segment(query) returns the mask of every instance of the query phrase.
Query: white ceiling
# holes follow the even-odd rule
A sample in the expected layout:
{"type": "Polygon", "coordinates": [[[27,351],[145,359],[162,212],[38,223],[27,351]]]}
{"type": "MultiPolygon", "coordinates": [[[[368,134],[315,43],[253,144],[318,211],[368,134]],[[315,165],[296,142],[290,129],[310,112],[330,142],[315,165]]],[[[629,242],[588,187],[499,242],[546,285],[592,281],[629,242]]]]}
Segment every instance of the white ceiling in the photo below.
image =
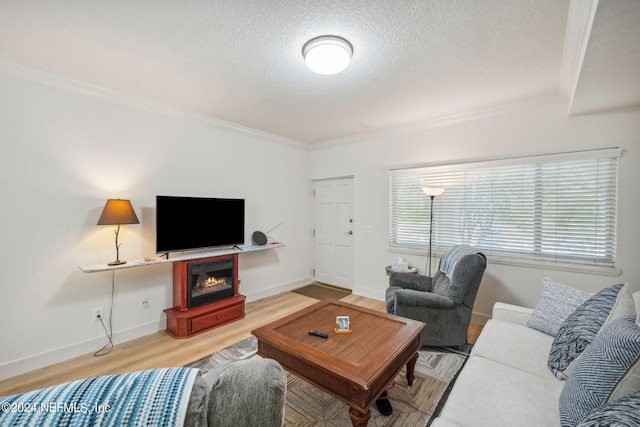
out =
{"type": "Polygon", "coordinates": [[[133,0],[0,0],[0,61],[26,67],[112,91],[156,102],[306,143],[329,141],[436,120],[530,99],[555,95],[570,102],[570,114],[584,114],[640,105],[640,0],[133,0]],[[304,42],[321,34],[345,37],[355,47],[352,62],[344,72],[333,76],[315,75],[305,67],[301,52],[304,42]]]}

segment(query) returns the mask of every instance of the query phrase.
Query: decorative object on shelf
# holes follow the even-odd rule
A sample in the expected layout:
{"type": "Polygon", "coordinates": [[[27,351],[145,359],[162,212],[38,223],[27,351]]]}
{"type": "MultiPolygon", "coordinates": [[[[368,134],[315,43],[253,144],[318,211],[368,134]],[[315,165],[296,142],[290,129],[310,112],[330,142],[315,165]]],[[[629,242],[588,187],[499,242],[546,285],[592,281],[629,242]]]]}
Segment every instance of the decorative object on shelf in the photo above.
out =
{"type": "Polygon", "coordinates": [[[433,221],[433,205],[435,197],[438,196],[444,192],[444,188],[437,187],[423,186],[422,188],[424,193],[429,196],[431,201],[430,210],[430,216],[429,239],[429,248],[427,266],[428,264],[428,273],[424,273],[431,277],[431,269],[432,247],[433,221]]]}
{"type": "Polygon", "coordinates": [[[255,231],[252,235],[252,243],[255,245],[266,245],[267,241],[267,238],[265,234],[259,231],[255,231]]]}
{"type": "Polygon", "coordinates": [[[267,244],[268,239],[267,234],[269,233],[286,222],[288,221],[286,219],[270,229],[264,233],[260,231],[255,231],[252,235],[252,243],[259,246],[267,244]]]}
{"type": "Polygon", "coordinates": [[[130,201],[129,200],[115,199],[108,199],[104,207],[101,215],[98,221],[97,225],[117,225],[115,231],[116,260],[107,264],[113,266],[125,264],[127,261],[119,261],[119,247],[122,245],[118,241],[120,226],[124,224],[138,224],[140,223],[130,201]]]}
{"type": "Polygon", "coordinates": [[[353,47],[348,41],[340,37],[326,35],[309,40],[303,47],[302,53],[308,68],[312,71],[319,74],[328,75],[336,74],[344,70],[348,66],[353,53],[353,47]]]}

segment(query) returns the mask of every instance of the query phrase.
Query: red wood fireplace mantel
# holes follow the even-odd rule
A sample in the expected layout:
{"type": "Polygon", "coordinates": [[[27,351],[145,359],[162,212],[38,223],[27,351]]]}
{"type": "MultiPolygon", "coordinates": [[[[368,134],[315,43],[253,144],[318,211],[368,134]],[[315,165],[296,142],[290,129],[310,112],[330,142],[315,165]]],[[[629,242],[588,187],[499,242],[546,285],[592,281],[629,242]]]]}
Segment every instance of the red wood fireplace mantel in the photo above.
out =
{"type": "Polygon", "coordinates": [[[227,255],[181,261],[174,261],[173,266],[173,307],[165,310],[167,317],[167,333],[175,338],[187,338],[194,335],[245,317],[245,296],[238,293],[238,253],[227,255]],[[225,298],[193,307],[189,307],[189,294],[191,290],[189,284],[189,264],[199,264],[218,260],[233,260],[233,295],[225,298]]]}

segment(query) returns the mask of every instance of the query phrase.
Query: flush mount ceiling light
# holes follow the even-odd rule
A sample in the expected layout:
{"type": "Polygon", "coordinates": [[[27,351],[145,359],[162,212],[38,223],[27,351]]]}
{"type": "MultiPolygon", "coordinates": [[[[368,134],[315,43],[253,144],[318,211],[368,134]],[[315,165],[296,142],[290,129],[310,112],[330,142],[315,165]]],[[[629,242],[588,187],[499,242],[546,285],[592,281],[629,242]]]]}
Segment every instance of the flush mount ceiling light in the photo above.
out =
{"type": "Polygon", "coordinates": [[[345,39],[335,36],[320,36],[309,41],[304,45],[302,53],[308,68],[317,74],[330,75],[338,73],[344,70],[349,64],[353,51],[352,45],[345,39]]]}

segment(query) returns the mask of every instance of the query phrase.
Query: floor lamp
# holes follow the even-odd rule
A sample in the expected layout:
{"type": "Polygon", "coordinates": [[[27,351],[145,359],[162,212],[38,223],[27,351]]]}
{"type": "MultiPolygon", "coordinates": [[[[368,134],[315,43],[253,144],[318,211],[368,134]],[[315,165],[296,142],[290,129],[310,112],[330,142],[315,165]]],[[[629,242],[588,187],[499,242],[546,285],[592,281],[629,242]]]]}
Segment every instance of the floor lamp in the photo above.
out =
{"type": "Polygon", "coordinates": [[[433,220],[433,206],[434,198],[439,195],[443,193],[444,188],[436,187],[430,187],[426,186],[422,188],[425,194],[430,197],[430,204],[431,202],[430,211],[430,216],[429,239],[429,248],[427,266],[428,264],[428,276],[431,277],[431,269],[432,247],[432,242],[433,220]]]}

